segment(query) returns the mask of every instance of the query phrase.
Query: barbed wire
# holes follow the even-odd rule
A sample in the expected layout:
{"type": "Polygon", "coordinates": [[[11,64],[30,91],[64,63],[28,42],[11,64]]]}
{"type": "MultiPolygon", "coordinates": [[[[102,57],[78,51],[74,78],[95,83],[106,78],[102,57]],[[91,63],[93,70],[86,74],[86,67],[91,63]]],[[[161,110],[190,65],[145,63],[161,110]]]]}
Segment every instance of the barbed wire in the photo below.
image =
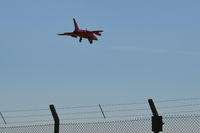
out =
{"type": "Polygon", "coordinates": [[[77,106],[69,107],[65,107],[55,108],[59,110],[60,108],[60,110],[67,109],[73,109],[86,108],[91,108],[98,107],[98,105],[90,105],[86,106],[77,106]]]}
{"type": "Polygon", "coordinates": [[[8,118],[22,118],[35,117],[40,117],[53,116],[50,114],[39,114],[37,115],[25,115],[11,116],[7,116],[3,117],[7,119],[8,118]]]}
{"type": "Polygon", "coordinates": [[[174,114],[187,113],[198,113],[196,112],[200,113],[200,110],[191,110],[187,111],[174,111],[162,113],[159,114],[174,114]]]}
{"type": "Polygon", "coordinates": [[[50,120],[42,120],[38,121],[40,120],[30,121],[21,121],[9,122],[9,124],[15,124],[18,123],[16,124],[22,123],[20,124],[27,123],[45,123],[52,122],[53,123],[55,121],[48,119],[50,120]]]}
{"type": "MultiPolygon", "coordinates": [[[[127,112],[140,111],[149,110],[149,108],[137,108],[135,109],[128,109],[112,110],[105,110],[103,111],[107,113],[114,112],[127,112]]],[[[184,104],[186,105],[182,105],[170,106],[158,107],[158,109],[172,109],[185,107],[200,106],[200,104],[184,104]]],[[[38,117],[51,116],[51,114],[40,114],[36,115],[26,115],[10,116],[5,116],[5,118],[17,118],[32,117],[38,117]]],[[[97,111],[90,111],[88,112],[82,112],[66,113],[62,113],[58,115],[70,115],[85,114],[96,114],[101,112],[97,111]]]]}
{"type": "Polygon", "coordinates": [[[42,109],[29,109],[15,110],[4,110],[0,112],[7,113],[20,112],[29,112],[42,111],[46,111],[50,109],[44,108],[42,109]]]}
{"type": "MultiPolygon", "coordinates": [[[[146,106],[148,102],[137,102],[133,103],[113,104],[108,104],[102,105],[100,106],[106,107],[104,111],[106,114],[106,118],[113,118],[132,117],[137,117],[151,115],[151,113],[145,114],[139,111],[150,111],[150,109],[149,107],[141,108],[143,107],[132,108],[132,106],[124,108],[125,107],[123,106],[132,105],[141,105],[146,106]],[[107,109],[107,107],[113,107],[116,106],[122,106],[123,108],[124,109],[107,109]],[[124,116],[124,113],[129,112],[133,113],[135,112],[138,111],[143,114],[134,114],[136,115],[130,114],[125,114],[124,116]],[[118,113],[118,115],[110,115],[110,113],[118,113]]],[[[64,116],[83,115],[83,114],[87,116],[85,117],[80,117],[66,118],[60,120],[74,120],[99,119],[103,118],[98,106],[99,105],[90,105],[88,106],[82,106],[64,107],[60,107],[55,109],[57,110],[64,111],[68,109],[82,109],[84,108],[88,110],[91,109],[96,109],[93,111],[87,111],[71,112],[72,110],[69,112],[63,112],[65,113],[60,112],[59,114],[60,116],[64,116]],[[99,117],[97,116],[89,116],[93,114],[94,115],[96,114],[101,116],[99,117]]],[[[12,119],[31,118],[39,118],[41,119],[41,117],[50,117],[53,116],[49,113],[34,114],[18,115],[8,115],[11,113],[23,113],[28,112],[33,113],[31,112],[47,111],[51,111],[48,109],[40,108],[42,109],[32,109],[12,110],[5,110],[0,112],[7,113],[4,116],[5,119],[12,119]]],[[[183,104],[179,105],[163,106],[157,106],[158,111],[159,109],[160,111],[161,109],[163,113],[160,114],[166,114],[195,113],[199,113],[200,111],[200,109],[194,110],[188,109],[183,107],[196,107],[200,106],[199,102],[194,104],[183,104]],[[167,109],[178,109],[180,108],[185,108],[183,109],[176,111],[167,112],[163,112],[167,109]]],[[[170,102],[189,101],[200,100],[200,98],[187,98],[183,99],[177,99],[165,100],[155,101],[155,103],[162,103],[166,102],[166,103],[170,102]]],[[[12,124],[15,123],[28,123],[49,121],[51,120],[37,120],[35,121],[10,121],[8,122],[12,124]]]]}
{"type": "Polygon", "coordinates": [[[200,98],[196,98],[198,97],[194,98],[185,98],[177,99],[163,100],[158,100],[158,101],[156,100],[153,102],[157,103],[170,102],[184,101],[191,101],[196,100],[200,100],[200,98]]]}
{"type": "Polygon", "coordinates": [[[162,107],[158,107],[158,109],[171,109],[176,108],[189,107],[200,106],[200,104],[184,104],[186,105],[182,105],[170,106],[162,107]]]}
{"type": "Polygon", "coordinates": [[[101,112],[99,111],[91,111],[89,112],[81,112],[67,113],[62,113],[58,115],[71,115],[84,114],[97,114],[101,112]]]}
{"type": "MultiPolygon", "coordinates": [[[[150,116],[152,115],[148,114],[144,114],[140,115],[126,115],[112,116],[107,116],[107,118],[126,118],[126,117],[131,118],[128,120],[134,119],[143,120],[143,118],[150,119],[150,116]],[[137,116],[137,118],[135,117],[137,116]]],[[[27,123],[24,125],[30,125],[31,123],[35,123],[37,125],[41,125],[42,123],[47,124],[47,123],[49,124],[53,124],[54,121],[52,120],[42,120],[40,121],[18,121],[8,123],[10,124],[19,124],[17,125],[21,124],[20,125],[22,124],[23,126],[23,123],[27,123]],[[38,124],[39,123],[41,124],[38,124]]],[[[167,113],[164,114],[164,119],[179,118],[189,118],[193,116],[196,117],[200,117],[200,114],[181,114],[175,115],[173,114],[167,115],[167,113]]],[[[99,119],[106,120],[102,117],[83,117],[81,118],[61,119],[61,121],[65,123],[66,121],[79,120],[84,120],[88,119],[86,120],[93,119],[99,119]]],[[[194,112],[198,111],[199,112],[200,110],[194,110],[194,112]]],[[[0,123],[2,125],[5,123],[0,123]]],[[[123,119],[120,119],[120,121],[123,120],[123,119]]],[[[170,113],[174,113],[176,112],[172,112],[170,113]]],[[[128,119],[125,119],[126,120],[128,119]]]]}
{"type": "Polygon", "coordinates": [[[134,102],[132,103],[128,103],[114,104],[104,104],[100,105],[105,107],[108,106],[112,107],[113,106],[124,106],[131,105],[135,105],[148,104],[148,102],[134,102]]]}
{"type": "Polygon", "coordinates": [[[105,119],[102,117],[79,117],[75,118],[71,118],[61,119],[61,120],[65,121],[68,120],[66,121],[71,120],[83,120],[96,119],[105,119]]]}
{"type": "MultiPolygon", "coordinates": [[[[21,109],[17,110],[2,110],[1,112],[5,113],[14,112],[25,112],[40,111],[46,111],[50,109],[47,108],[42,108],[38,109],[25,109],[19,110],[21,109]]],[[[162,100],[158,100],[158,101],[156,100],[153,102],[158,103],[168,102],[183,101],[187,101],[196,100],[200,100],[200,98],[181,98],[183,99],[178,99],[162,100]]],[[[104,104],[100,105],[105,107],[108,106],[112,107],[110,106],[121,106],[132,105],[136,105],[136,104],[140,105],[144,104],[148,104],[148,102],[132,102],[134,103],[129,103],[113,104],[104,104]]],[[[87,106],[80,106],[64,107],[60,107],[56,108],[57,110],[72,109],[85,108],[89,108],[98,107],[98,105],[89,105],[87,106]]]]}
{"type": "MultiPolygon", "coordinates": [[[[150,112],[149,114],[133,115],[118,115],[110,116],[106,116],[106,120],[108,118],[132,118],[141,117],[145,117],[149,116],[149,117],[151,116],[150,112]]],[[[35,121],[21,121],[9,122],[9,124],[17,124],[22,123],[20,124],[27,123],[48,123],[52,122],[52,123],[55,121],[51,120],[37,120],[35,121]]],[[[101,119],[105,119],[102,117],[78,117],[76,118],[61,119],[59,120],[64,121],[79,120],[89,120],[94,119],[98,120],[101,119]]],[[[194,112],[192,113],[199,112],[200,112],[200,110],[196,110],[192,111],[181,111],[175,112],[161,113],[164,115],[168,114],[172,115],[170,114],[174,114],[177,113],[175,114],[185,113],[189,113],[194,112]]],[[[1,124],[3,125],[5,123],[0,123],[1,124]]]]}

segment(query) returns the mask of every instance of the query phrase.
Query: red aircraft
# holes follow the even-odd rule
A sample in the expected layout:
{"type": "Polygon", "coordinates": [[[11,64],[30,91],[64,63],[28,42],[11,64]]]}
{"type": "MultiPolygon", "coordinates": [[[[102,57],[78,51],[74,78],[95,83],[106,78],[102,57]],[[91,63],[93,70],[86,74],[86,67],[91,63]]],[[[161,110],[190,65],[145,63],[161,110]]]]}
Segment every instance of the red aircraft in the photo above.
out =
{"type": "Polygon", "coordinates": [[[63,36],[64,35],[71,36],[75,38],[80,37],[79,42],[83,41],[82,40],[82,38],[84,38],[88,39],[88,40],[90,43],[91,45],[93,42],[93,40],[98,40],[96,36],[95,35],[101,36],[101,32],[103,32],[102,30],[98,30],[94,31],[83,30],[79,29],[78,25],[77,24],[75,19],[73,18],[74,25],[75,29],[73,32],[68,32],[61,34],[56,34],[59,35],[63,36]]]}

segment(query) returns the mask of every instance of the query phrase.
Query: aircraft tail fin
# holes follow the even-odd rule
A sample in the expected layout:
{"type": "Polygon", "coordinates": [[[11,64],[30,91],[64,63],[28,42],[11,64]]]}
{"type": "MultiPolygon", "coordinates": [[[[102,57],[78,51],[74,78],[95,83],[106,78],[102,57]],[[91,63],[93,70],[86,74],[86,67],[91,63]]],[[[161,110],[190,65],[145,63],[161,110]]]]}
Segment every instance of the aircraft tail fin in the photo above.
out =
{"type": "Polygon", "coordinates": [[[79,30],[79,28],[76,22],[75,18],[73,18],[73,19],[75,30],[79,30]]]}

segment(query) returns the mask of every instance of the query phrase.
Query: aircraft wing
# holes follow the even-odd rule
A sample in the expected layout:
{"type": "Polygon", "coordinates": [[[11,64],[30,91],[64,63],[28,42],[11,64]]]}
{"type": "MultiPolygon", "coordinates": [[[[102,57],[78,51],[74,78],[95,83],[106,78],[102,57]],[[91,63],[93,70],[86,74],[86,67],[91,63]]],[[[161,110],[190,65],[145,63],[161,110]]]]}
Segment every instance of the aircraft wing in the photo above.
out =
{"type": "Polygon", "coordinates": [[[77,35],[72,32],[66,32],[68,33],[58,34],[56,35],[66,35],[71,36],[75,38],[77,38],[77,35]]]}
{"type": "Polygon", "coordinates": [[[93,33],[99,36],[101,36],[101,33],[99,33],[104,31],[100,30],[95,30],[97,31],[92,31],[93,33]]]}

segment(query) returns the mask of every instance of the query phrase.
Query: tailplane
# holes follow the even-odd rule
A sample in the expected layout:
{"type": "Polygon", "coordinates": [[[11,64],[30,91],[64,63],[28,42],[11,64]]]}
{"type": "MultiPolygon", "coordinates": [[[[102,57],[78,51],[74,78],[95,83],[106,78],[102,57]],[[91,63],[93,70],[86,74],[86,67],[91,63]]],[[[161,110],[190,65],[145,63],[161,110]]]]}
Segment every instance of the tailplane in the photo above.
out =
{"type": "Polygon", "coordinates": [[[101,32],[104,32],[101,30],[95,30],[97,31],[92,31],[93,33],[99,36],[101,36],[101,32]]]}
{"type": "Polygon", "coordinates": [[[79,30],[79,28],[77,24],[75,19],[73,18],[74,25],[75,29],[76,30],[74,31],[79,30]]]}

